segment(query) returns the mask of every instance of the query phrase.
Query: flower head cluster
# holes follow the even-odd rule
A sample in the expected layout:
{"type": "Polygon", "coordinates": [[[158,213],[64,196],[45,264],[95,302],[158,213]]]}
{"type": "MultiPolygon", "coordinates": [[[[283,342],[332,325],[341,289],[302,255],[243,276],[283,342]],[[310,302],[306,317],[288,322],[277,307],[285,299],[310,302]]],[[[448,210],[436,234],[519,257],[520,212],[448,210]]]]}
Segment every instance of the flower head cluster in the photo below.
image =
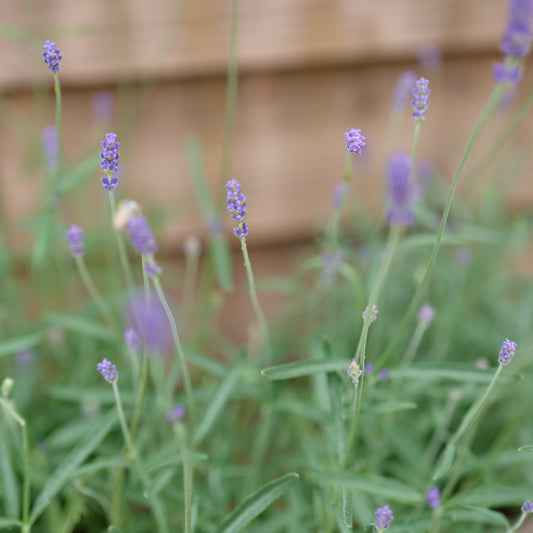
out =
{"type": "Polygon", "coordinates": [[[118,148],[120,147],[120,143],[116,141],[117,135],[113,133],[106,133],[104,139],[101,143],[103,150],[100,154],[101,158],[101,169],[109,176],[110,174],[118,171],[118,161],[119,157],[118,148]]]}
{"type": "Polygon", "coordinates": [[[429,305],[424,305],[420,310],[418,317],[418,321],[422,324],[426,326],[430,324],[433,320],[434,318],[435,312],[434,308],[429,305]]]}
{"type": "Polygon", "coordinates": [[[97,364],[97,370],[103,377],[108,383],[115,383],[118,377],[118,373],[116,370],[116,366],[110,362],[106,357],[101,362],[97,364]]]}
{"type": "Polygon", "coordinates": [[[166,421],[170,424],[173,424],[179,421],[183,420],[186,414],[186,409],[182,404],[177,404],[173,406],[166,412],[165,417],[166,421]]]}
{"type": "Polygon", "coordinates": [[[516,351],[517,343],[506,339],[502,344],[501,349],[499,355],[498,361],[500,365],[505,365],[509,364],[514,356],[516,351]]]}
{"type": "Polygon", "coordinates": [[[366,145],[365,138],[361,133],[360,129],[352,129],[344,133],[347,146],[347,148],[350,152],[360,154],[362,153],[362,148],[366,145]]]}
{"type": "Polygon", "coordinates": [[[409,227],[413,226],[416,222],[416,218],[412,210],[413,197],[410,182],[411,161],[407,155],[400,154],[391,156],[388,161],[386,171],[389,202],[389,206],[387,214],[387,220],[390,225],[409,227]]]}
{"type": "Polygon", "coordinates": [[[248,235],[248,229],[245,222],[247,204],[246,201],[246,197],[242,192],[241,186],[235,178],[226,182],[227,200],[227,209],[230,213],[232,218],[238,223],[238,227],[233,230],[235,236],[242,240],[248,235]]]}
{"type": "Polygon", "coordinates": [[[507,25],[500,45],[500,49],[504,55],[516,58],[523,58],[528,55],[531,47],[532,39],[533,0],[509,0],[507,25]]]}
{"type": "Polygon", "coordinates": [[[362,371],[358,363],[357,364],[355,360],[352,360],[348,368],[347,373],[352,379],[352,383],[358,383],[360,377],[362,373],[362,371]]]}
{"type": "Polygon", "coordinates": [[[389,528],[390,524],[394,518],[392,511],[388,506],[386,506],[377,509],[375,513],[376,522],[375,523],[376,528],[381,532],[385,531],[389,528]]]}
{"type": "Polygon", "coordinates": [[[125,226],[127,232],[131,243],[134,247],[137,253],[141,255],[153,255],[157,250],[157,245],[149,223],[143,215],[139,214],[134,214],[129,217],[125,226]]]}
{"type": "Polygon", "coordinates": [[[441,506],[440,505],[440,492],[438,487],[434,486],[427,491],[426,497],[429,505],[431,509],[436,509],[441,506]]]}
{"type": "Polygon", "coordinates": [[[84,254],[85,250],[84,245],[84,232],[83,228],[75,225],[71,225],[66,234],[66,239],[70,246],[70,254],[74,257],[80,257],[84,254]]]}
{"type": "Polygon", "coordinates": [[[523,513],[533,513],[533,500],[529,499],[525,501],[524,502],[521,508],[521,509],[523,513]]]}
{"type": "Polygon", "coordinates": [[[137,333],[133,328],[130,328],[124,332],[124,341],[126,345],[132,352],[136,352],[138,350],[139,346],[139,337],[137,333]]]}
{"type": "Polygon", "coordinates": [[[60,70],[60,62],[63,56],[60,54],[60,50],[54,42],[47,40],[43,47],[42,55],[43,59],[51,73],[54,74],[60,70]]]}
{"type": "MultiPolygon", "coordinates": [[[[377,305],[373,304],[370,310],[370,321],[372,322],[376,320],[377,318],[378,310],[377,305]]],[[[369,311],[368,305],[362,313],[363,320],[367,318],[366,317],[369,311]]]]}
{"type": "Polygon", "coordinates": [[[420,123],[425,120],[425,113],[429,104],[429,96],[431,92],[428,86],[429,82],[428,80],[422,77],[416,81],[415,87],[412,92],[414,97],[411,101],[413,108],[413,113],[412,115],[415,121],[420,123]]]}
{"type": "Polygon", "coordinates": [[[56,127],[52,125],[50,126],[45,126],[41,131],[41,142],[46,162],[46,167],[49,172],[54,172],[57,170],[58,162],[58,139],[56,127]]]}
{"type": "Polygon", "coordinates": [[[411,92],[416,80],[416,74],[412,71],[405,71],[400,74],[393,93],[392,108],[394,112],[402,112],[405,108],[409,99],[411,92]]]}

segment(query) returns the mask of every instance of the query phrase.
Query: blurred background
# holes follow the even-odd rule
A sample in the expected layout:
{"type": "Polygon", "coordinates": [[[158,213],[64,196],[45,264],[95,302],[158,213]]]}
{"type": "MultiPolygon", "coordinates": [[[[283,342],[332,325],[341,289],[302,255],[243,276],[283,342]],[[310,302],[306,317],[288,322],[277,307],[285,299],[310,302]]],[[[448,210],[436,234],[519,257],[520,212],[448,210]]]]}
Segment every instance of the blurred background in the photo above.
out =
{"type": "MultiPolygon", "coordinates": [[[[491,64],[501,58],[498,48],[506,18],[507,0],[248,0],[238,3],[230,0],[1,0],[2,68],[0,72],[0,205],[2,221],[11,247],[31,246],[35,239],[31,219],[45,204],[43,158],[40,135],[42,128],[54,122],[53,79],[41,59],[42,44],[48,39],[57,43],[63,55],[60,74],[63,96],[64,152],[69,169],[85,162],[91,169],[60,207],[63,223],[97,227],[107,210],[97,156],[104,133],[117,132],[121,145],[119,197],[137,199],[151,218],[166,257],[180,258],[185,237],[195,233],[203,242],[218,221],[203,218],[190,171],[199,161],[212,192],[220,198],[224,183],[232,176],[240,181],[248,198],[249,244],[258,275],[284,273],[293,252],[312,240],[331,212],[331,198],[336,183],[341,179],[345,161],[344,131],[359,127],[367,138],[366,154],[354,161],[349,206],[362,205],[376,221],[381,216],[385,191],[383,169],[388,151],[409,150],[414,127],[408,111],[402,121],[397,145],[387,147],[392,94],[400,73],[411,70],[430,79],[431,101],[419,142],[418,157],[445,182],[450,181],[473,125],[493,86],[491,64]],[[227,80],[233,29],[238,71],[238,83],[234,124],[227,110],[227,80]]],[[[530,209],[533,192],[529,182],[533,120],[526,119],[505,151],[513,163],[496,161],[458,191],[474,203],[483,200],[483,184],[498,178],[503,182],[510,209],[530,209]]],[[[508,94],[474,150],[465,174],[470,172],[532,90],[533,78],[526,66],[525,80],[514,94],[508,94]]],[[[221,212],[223,229],[231,236],[231,219],[221,212]]]]}

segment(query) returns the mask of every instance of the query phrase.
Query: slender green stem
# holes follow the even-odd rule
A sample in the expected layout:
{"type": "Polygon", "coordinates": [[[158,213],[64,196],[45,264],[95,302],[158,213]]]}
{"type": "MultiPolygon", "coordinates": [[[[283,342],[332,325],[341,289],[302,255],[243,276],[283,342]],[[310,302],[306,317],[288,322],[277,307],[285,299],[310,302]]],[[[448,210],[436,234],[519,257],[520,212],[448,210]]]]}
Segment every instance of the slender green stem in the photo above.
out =
{"type": "Polygon", "coordinates": [[[193,420],[195,419],[195,406],[192,393],[192,387],[190,378],[182,345],[180,341],[176,324],[174,317],[163,291],[158,277],[157,276],[151,279],[154,287],[167,316],[171,329],[174,342],[175,348],[182,370],[183,377],[188,406],[187,406],[190,410],[193,420]]]}
{"type": "Polygon", "coordinates": [[[31,526],[29,523],[30,505],[30,468],[29,453],[30,455],[26,422],[21,427],[22,436],[24,472],[23,489],[22,518],[22,522],[26,527],[26,531],[29,533],[31,526]]]}
{"type": "Polygon", "coordinates": [[[185,533],[192,533],[192,492],[193,478],[192,465],[186,439],[185,429],[182,424],[178,422],[173,426],[178,437],[183,463],[183,478],[184,500],[184,509],[185,533]]]}
{"type": "Polygon", "coordinates": [[[115,325],[112,313],[108,305],[103,299],[87,269],[83,256],[75,257],[77,267],[81,278],[91,297],[101,313],[109,323],[113,328],[115,325]]]}
{"type": "Polygon", "coordinates": [[[117,382],[115,380],[112,384],[116,405],[122,432],[131,460],[133,460],[135,464],[144,487],[144,494],[146,498],[148,496],[149,481],[144,472],[135,447],[129,431],[127,425],[118,388],[117,382]]]}
{"type": "Polygon", "coordinates": [[[516,523],[506,530],[506,533],[513,533],[517,532],[524,522],[528,514],[529,513],[525,513],[523,511],[520,517],[516,523]]]}
{"type": "Polygon", "coordinates": [[[442,513],[442,509],[443,508],[439,507],[433,511],[432,518],[432,522],[431,526],[430,533],[439,533],[441,517],[442,513]]]}
{"type": "Polygon", "coordinates": [[[502,92],[502,85],[496,85],[489,98],[487,103],[474,127],[451,184],[445,204],[440,226],[437,234],[435,243],[426,265],[424,275],[410,304],[409,307],[396,331],[377,364],[378,369],[382,368],[391,356],[405,329],[417,309],[424,290],[427,284],[438,254],[445,229],[458,181],[475,141],[498,101],[502,92]]]}
{"type": "Polygon", "coordinates": [[[411,183],[413,178],[415,162],[416,154],[421,126],[421,122],[416,122],[414,132],[412,145],[411,149],[410,160],[409,183],[411,183]]]}
{"type": "MultiPolygon", "coordinates": [[[[120,262],[124,273],[127,286],[129,291],[133,291],[134,284],[132,271],[128,260],[124,240],[122,234],[118,231],[114,232],[118,250],[120,262]]],[[[114,191],[109,191],[109,198],[111,213],[111,217],[113,221],[116,211],[116,204],[114,195],[114,191]]]]}
{"type": "Polygon", "coordinates": [[[247,249],[246,239],[244,237],[241,241],[241,247],[243,255],[245,268],[246,268],[249,290],[250,297],[254,310],[257,319],[261,330],[265,357],[263,362],[265,366],[270,365],[272,360],[270,335],[266,320],[258,300],[252,268],[247,249]]]}
{"type": "Polygon", "coordinates": [[[427,324],[419,322],[412,337],[405,354],[402,363],[404,365],[410,364],[416,354],[424,333],[427,328],[427,324]]]}
{"type": "Polygon", "coordinates": [[[348,186],[351,175],[351,152],[347,151],[342,186],[343,186],[339,200],[337,205],[335,205],[333,215],[330,226],[329,237],[329,242],[331,249],[335,249],[338,244],[338,238],[340,222],[345,199],[347,195],[348,186]]]}
{"type": "MultiPolygon", "coordinates": [[[[441,456],[441,458],[445,457],[450,448],[455,447],[460,439],[466,431],[475,421],[480,415],[491,392],[494,387],[503,367],[499,365],[490,383],[482,397],[473,405],[464,417],[460,425],[457,429],[452,437],[448,442],[441,456]]],[[[434,480],[440,465],[440,460],[433,476],[434,480]]]]}
{"type": "Polygon", "coordinates": [[[56,106],[55,123],[57,142],[57,170],[55,171],[54,188],[57,189],[58,183],[62,176],[63,168],[62,130],[62,96],[59,75],[57,72],[53,74],[54,78],[54,88],[56,99],[56,106]]]}

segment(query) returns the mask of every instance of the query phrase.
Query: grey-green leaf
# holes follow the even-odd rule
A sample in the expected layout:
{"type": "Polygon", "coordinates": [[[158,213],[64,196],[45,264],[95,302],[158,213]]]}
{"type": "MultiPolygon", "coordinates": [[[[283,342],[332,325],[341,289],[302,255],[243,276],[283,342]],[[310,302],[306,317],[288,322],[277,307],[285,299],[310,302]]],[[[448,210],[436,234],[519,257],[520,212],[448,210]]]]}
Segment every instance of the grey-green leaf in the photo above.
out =
{"type": "Polygon", "coordinates": [[[275,366],[263,369],[260,373],[266,378],[272,380],[281,380],[292,379],[320,373],[331,372],[338,372],[348,369],[349,362],[345,360],[334,360],[312,359],[310,360],[304,360],[275,366]]]}

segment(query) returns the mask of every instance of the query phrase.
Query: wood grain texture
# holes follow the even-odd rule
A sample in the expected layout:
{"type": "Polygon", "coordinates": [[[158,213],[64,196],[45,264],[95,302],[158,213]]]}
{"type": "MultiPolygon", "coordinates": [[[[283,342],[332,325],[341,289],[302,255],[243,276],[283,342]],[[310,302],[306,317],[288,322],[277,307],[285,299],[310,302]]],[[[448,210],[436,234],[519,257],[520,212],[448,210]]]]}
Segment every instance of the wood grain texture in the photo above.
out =
{"type": "MultiPolygon", "coordinates": [[[[0,72],[0,88],[11,90],[27,86],[31,81],[48,79],[39,54],[43,42],[48,38],[59,44],[63,54],[61,78],[66,85],[95,85],[154,76],[170,79],[224,74],[227,66],[231,20],[231,0],[90,0],[2,0],[2,20],[18,43],[2,40],[2,68],[0,72]]],[[[239,59],[241,72],[256,72],[337,65],[355,65],[371,62],[413,60],[425,46],[436,46],[447,54],[494,52],[501,37],[506,3],[502,0],[272,0],[241,0],[239,9],[240,21],[239,59]]]]}

